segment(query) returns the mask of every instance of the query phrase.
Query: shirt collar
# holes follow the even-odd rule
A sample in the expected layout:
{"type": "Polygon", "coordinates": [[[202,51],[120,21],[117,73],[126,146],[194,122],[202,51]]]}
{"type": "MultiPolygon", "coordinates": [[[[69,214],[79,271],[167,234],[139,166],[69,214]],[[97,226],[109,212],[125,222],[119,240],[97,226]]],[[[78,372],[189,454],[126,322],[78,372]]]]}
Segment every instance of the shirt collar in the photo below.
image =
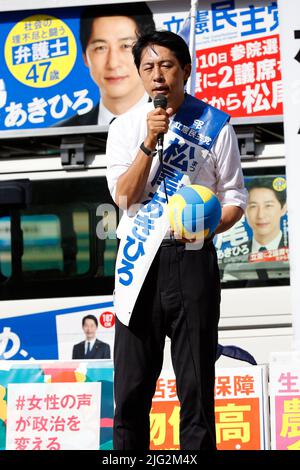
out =
{"type": "MultiPolygon", "coordinates": [[[[101,100],[99,105],[98,124],[103,126],[106,125],[108,126],[113,118],[118,117],[112,113],[106,108],[101,100]]],[[[148,102],[149,98],[148,94],[145,92],[141,99],[134,105],[129,109],[132,110],[148,102]]]]}
{"type": "Polygon", "coordinates": [[[278,249],[279,244],[282,237],[282,231],[280,230],[277,236],[267,244],[262,245],[254,238],[253,237],[252,244],[252,252],[258,252],[261,247],[265,247],[267,251],[268,250],[271,250],[278,249]]]}
{"type": "Polygon", "coordinates": [[[88,341],[90,343],[90,348],[91,350],[94,345],[96,341],[96,338],[93,338],[95,339],[89,341],[87,340],[85,340],[85,344],[86,348],[87,346],[88,341]]]}

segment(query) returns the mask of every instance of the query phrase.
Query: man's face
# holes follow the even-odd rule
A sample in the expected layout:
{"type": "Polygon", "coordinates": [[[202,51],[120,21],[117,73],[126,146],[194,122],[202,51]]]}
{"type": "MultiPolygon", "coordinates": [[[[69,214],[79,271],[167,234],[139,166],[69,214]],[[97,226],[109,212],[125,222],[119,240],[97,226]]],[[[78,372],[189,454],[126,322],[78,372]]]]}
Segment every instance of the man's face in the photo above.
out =
{"type": "Polygon", "coordinates": [[[83,326],[83,330],[87,340],[95,338],[97,329],[97,327],[94,320],[90,319],[86,319],[83,326]]]}
{"type": "Polygon", "coordinates": [[[121,98],[133,92],[137,87],[141,87],[141,81],[134,63],[132,52],[132,47],[136,39],[136,31],[137,27],[134,21],[128,17],[120,16],[97,18],[93,21],[91,34],[84,57],[85,64],[89,67],[91,76],[100,89],[101,95],[110,98],[121,98]]]}
{"type": "Polygon", "coordinates": [[[280,219],[286,212],[286,206],[281,207],[280,203],[276,197],[273,190],[266,188],[255,188],[250,190],[248,204],[246,211],[247,220],[254,233],[254,236],[266,236],[271,235],[274,239],[280,230],[280,219]]]}
{"type": "Polygon", "coordinates": [[[168,106],[175,107],[179,99],[180,101],[184,95],[184,81],[188,79],[191,71],[191,65],[187,64],[183,69],[173,52],[167,48],[157,45],[149,45],[142,51],[141,60],[139,71],[141,77],[145,88],[148,94],[153,98],[158,94],[165,94],[168,100],[168,106]]]}

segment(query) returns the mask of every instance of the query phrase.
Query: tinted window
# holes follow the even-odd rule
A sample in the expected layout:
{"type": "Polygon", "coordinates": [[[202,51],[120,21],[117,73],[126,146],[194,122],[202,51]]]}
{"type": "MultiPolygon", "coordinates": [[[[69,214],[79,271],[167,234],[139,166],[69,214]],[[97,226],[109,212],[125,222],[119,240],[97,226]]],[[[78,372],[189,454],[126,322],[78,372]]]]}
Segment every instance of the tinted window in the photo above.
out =
{"type": "Polygon", "coordinates": [[[24,209],[12,209],[0,219],[0,291],[2,299],[11,299],[111,294],[113,290],[114,278],[114,269],[117,247],[117,239],[111,238],[97,237],[97,229],[101,226],[104,231],[109,229],[114,232],[117,212],[108,191],[105,178],[92,178],[78,179],[74,179],[32,182],[32,202],[24,209]],[[100,204],[110,204],[104,218],[96,212],[100,204]],[[111,224],[106,228],[107,215],[111,224]]]}

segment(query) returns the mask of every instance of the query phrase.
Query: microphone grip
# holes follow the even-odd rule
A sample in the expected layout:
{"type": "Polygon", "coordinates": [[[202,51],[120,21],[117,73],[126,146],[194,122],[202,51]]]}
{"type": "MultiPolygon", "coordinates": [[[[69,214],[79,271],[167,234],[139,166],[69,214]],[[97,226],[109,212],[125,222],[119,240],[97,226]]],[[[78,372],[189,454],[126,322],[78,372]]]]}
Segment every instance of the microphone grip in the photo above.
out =
{"type": "Polygon", "coordinates": [[[164,135],[163,133],[162,133],[158,135],[157,140],[158,147],[162,148],[163,147],[164,135]]]}
{"type": "Polygon", "coordinates": [[[164,134],[162,133],[158,135],[157,140],[157,150],[159,158],[160,164],[163,164],[163,148],[164,134]]]}

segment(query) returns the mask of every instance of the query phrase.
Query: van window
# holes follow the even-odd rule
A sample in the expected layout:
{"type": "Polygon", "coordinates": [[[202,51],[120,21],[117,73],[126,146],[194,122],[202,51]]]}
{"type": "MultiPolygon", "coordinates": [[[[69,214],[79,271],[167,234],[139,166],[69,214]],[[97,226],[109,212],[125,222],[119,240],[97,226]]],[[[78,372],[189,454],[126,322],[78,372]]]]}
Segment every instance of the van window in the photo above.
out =
{"type": "MultiPolygon", "coordinates": [[[[32,181],[32,203],[25,209],[15,210],[0,218],[0,299],[44,298],[112,294],[114,286],[114,272],[118,243],[114,233],[118,220],[118,211],[108,191],[105,177],[32,181]],[[111,233],[109,238],[102,239],[97,236],[97,229],[101,221],[105,226],[103,217],[97,215],[97,209],[100,204],[110,204],[107,216],[111,233]]],[[[286,184],[284,168],[278,168],[244,170],[245,182],[249,192],[249,199],[246,214],[233,228],[215,238],[216,247],[223,288],[281,285],[289,285],[288,234],[288,218],[286,204],[286,184]]]]}
{"type": "Polygon", "coordinates": [[[11,254],[11,222],[10,217],[0,217],[0,282],[10,276],[12,271],[11,270],[12,265],[11,254]]]}
{"type": "Polygon", "coordinates": [[[111,224],[109,229],[114,231],[118,215],[117,208],[110,197],[105,178],[79,178],[43,181],[32,181],[32,201],[26,209],[12,209],[10,213],[0,218],[0,293],[2,299],[14,299],[112,294],[114,279],[114,268],[117,249],[117,240],[113,237],[105,239],[97,237],[97,226],[102,223],[104,231],[106,229],[102,215],[97,216],[97,209],[100,204],[105,204],[111,224]]]}

